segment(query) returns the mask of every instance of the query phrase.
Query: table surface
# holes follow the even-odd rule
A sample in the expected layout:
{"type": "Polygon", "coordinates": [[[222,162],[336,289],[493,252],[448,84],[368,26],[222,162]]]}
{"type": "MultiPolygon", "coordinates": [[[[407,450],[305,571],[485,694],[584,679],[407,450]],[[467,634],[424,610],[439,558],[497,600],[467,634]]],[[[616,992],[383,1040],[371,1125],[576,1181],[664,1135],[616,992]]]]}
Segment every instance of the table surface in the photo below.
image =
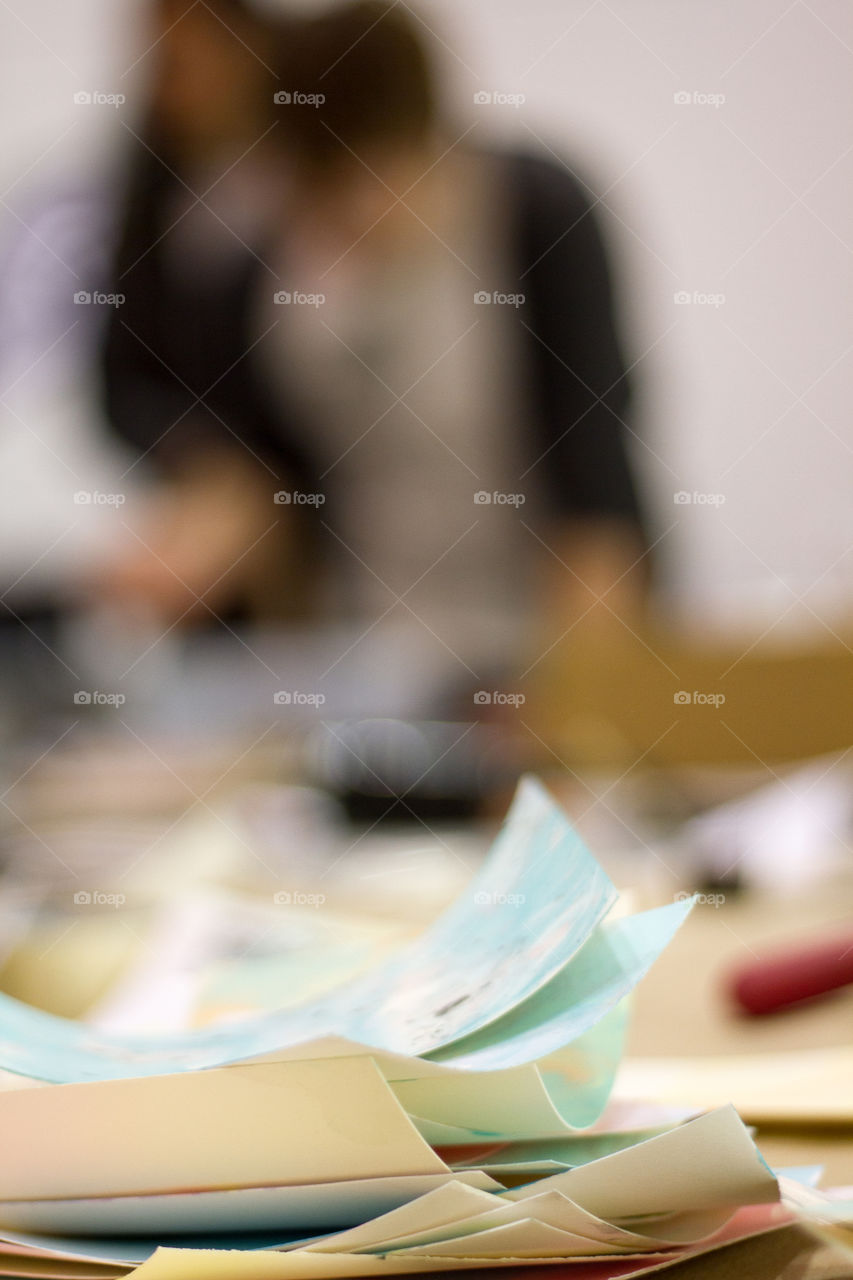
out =
{"type": "MultiPolygon", "coordinates": [[[[742,1017],[733,1012],[725,996],[725,976],[733,969],[768,952],[784,948],[787,940],[808,942],[853,930],[853,883],[846,881],[824,886],[790,899],[744,894],[728,899],[722,907],[698,906],[635,994],[627,1049],[632,1056],[683,1056],[795,1051],[850,1044],[853,1039],[853,985],[821,1000],[765,1018],[742,1017]]],[[[825,1166],[823,1185],[853,1185],[853,1127],[805,1129],[760,1128],[757,1141],[767,1161],[775,1166],[819,1163],[825,1166]]]]}
{"type": "MultiPolygon", "coordinates": [[[[629,1056],[725,1055],[811,1049],[849,1044],[853,1030],[853,986],[841,991],[826,1000],[764,1019],[736,1017],[725,1000],[724,976],[733,968],[793,940],[809,941],[853,929],[853,868],[847,879],[787,897],[751,893],[729,894],[723,906],[699,905],[635,993],[628,1043],[629,1056]]],[[[811,1129],[761,1128],[757,1143],[772,1166],[823,1164],[823,1185],[853,1184],[853,1127],[811,1129]]],[[[466,848],[464,860],[446,856],[447,884],[438,873],[441,868],[434,861],[427,880],[439,901],[423,893],[425,867],[417,880],[420,891],[404,895],[410,909],[416,902],[431,915],[458,889],[456,880],[477,863],[466,848]]],[[[47,792],[29,796],[36,810],[45,808],[46,794],[55,800],[47,809],[65,811],[69,790],[58,785],[69,769],[59,770],[59,778],[43,776],[49,772],[43,765],[28,774],[25,781],[31,790],[39,780],[47,781],[47,792]]],[[[624,888],[643,878],[631,857],[618,866],[617,884],[624,888]]],[[[67,972],[66,941],[41,948],[67,972]]],[[[588,833],[589,842],[599,855],[611,845],[610,832],[588,833]]],[[[74,757],[75,791],[79,793],[79,770],[96,777],[92,762],[74,757]]],[[[433,847],[427,832],[419,830],[412,844],[433,847]]],[[[139,805],[137,764],[127,776],[134,781],[133,796],[139,805]]],[[[640,891],[635,904],[638,910],[654,904],[640,891]]],[[[589,797],[583,794],[581,811],[589,806],[589,797]]],[[[397,914],[399,899],[387,908],[397,914]]],[[[616,823],[613,837],[623,834],[616,823]]],[[[656,891],[653,900],[665,899],[656,891]]],[[[397,843],[392,835],[386,845],[397,843]]],[[[87,792],[88,806],[94,798],[87,792]]]]}

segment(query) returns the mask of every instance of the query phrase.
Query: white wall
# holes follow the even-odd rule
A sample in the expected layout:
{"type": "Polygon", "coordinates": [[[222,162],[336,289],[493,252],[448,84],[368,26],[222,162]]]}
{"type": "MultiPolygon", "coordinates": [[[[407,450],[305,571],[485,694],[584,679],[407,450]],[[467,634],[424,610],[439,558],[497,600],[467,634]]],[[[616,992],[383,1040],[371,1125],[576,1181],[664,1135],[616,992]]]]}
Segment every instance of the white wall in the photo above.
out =
{"type": "MultiPolygon", "coordinates": [[[[657,499],[659,530],[675,525],[662,544],[688,616],[701,624],[750,614],[793,619],[830,618],[853,601],[853,430],[851,426],[851,147],[853,143],[853,12],[845,0],[587,0],[422,0],[422,15],[443,37],[461,118],[471,119],[475,90],[526,95],[524,105],[478,108],[483,129],[534,143],[537,136],[579,163],[605,197],[609,231],[625,283],[626,335],[643,381],[645,406],[639,462],[657,499]],[[678,490],[725,495],[720,506],[674,505],[678,490]],[[723,305],[675,305],[674,293],[725,294],[723,305]],[[678,92],[725,96],[721,105],[675,103],[678,92]]],[[[91,155],[115,126],[107,111],[75,114],[70,97],[79,87],[119,91],[126,82],[120,22],[136,5],[115,0],[12,0],[0,10],[2,44],[0,174],[5,188],[71,124],[72,131],[25,181],[91,155]]]]}
{"type": "MultiPolygon", "coordinates": [[[[660,501],[660,527],[679,522],[667,541],[674,583],[686,594],[690,614],[703,621],[764,605],[777,617],[807,591],[806,603],[823,616],[853,602],[853,455],[851,387],[853,200],[853,10],[842,0],[784,4],[776,0],[433,0],[429,11],[444,18],[469,69],[452,62],[464,97],[476,87],[528,95],[524,107],[486,109],[522,140],[534,132],[585,163],[612,214],[610,230],[625,271],[629,344],[636,355],[653,348],[639,368],[646,391],[645,448],[637,455],[660,501]],[[673,492],[680,489],[726,495],[720,507],[674,506],[673,492]],[[720,307],[673,305],[679,290],[726,295],[720,307]],[[675,105],[675,92],[725,95],[722,105],[675,105]]],[[[804,605],[797,605],[786,620],[811,617],[804,605]]]]}

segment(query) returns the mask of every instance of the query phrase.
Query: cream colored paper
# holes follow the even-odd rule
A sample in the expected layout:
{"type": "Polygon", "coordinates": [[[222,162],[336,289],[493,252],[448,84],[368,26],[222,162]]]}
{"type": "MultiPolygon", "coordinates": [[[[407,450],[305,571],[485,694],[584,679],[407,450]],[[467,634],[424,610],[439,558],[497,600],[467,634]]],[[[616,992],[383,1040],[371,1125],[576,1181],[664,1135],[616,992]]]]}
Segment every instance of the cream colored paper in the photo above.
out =
{"type": "Polygon", "coordinates": [[[338,1228],[343,1222],[364,1223],[427,1194],[431,1190],[454,1181],[485,1191],[500,1192],[502,1185],[480,1170],[465,1170],[455,1173],[364,1179],[308,1185],[236,1188],[225,1191],[188,1191],[179,1193],[80,1199],[0,1201],[0,1230],[97,1237],[101,1234],[139,1236],[162,1234],[202,1234],[220,1231],[277,1231],[308,1235],[338,1228]]]}
{"type": "Polygon", "coordinates": [[[435,1259],[475,1257],[482,1260],[513,1258],[526,1259],[565,1258],[569,1256],[585,1258],[618,1254],[623,1257],[625,1252],[613,1246],[583,1238],[534,1219],[521,1220],[468,1236],[459,1237],[396,1252],[394,1258],[414,1255],[435,1259]]]}
{"type": "Polygon", "coordinates": [[[472,1071],[376,1049],[332,1036],[256,1058],[251,1061],[286,1061],[367,1055],[372,1057],[426,1141],[434,1145],[458,1145],[486,1140],[507,1141],[575,1135],[579,1131],[564,1121],[553,1102],[538,1066],[534,1062],[521,1067],[491,1071],[472,1071]]]}
{"type": "MultiPolygon", "coordinates": [[[[436,1258],[420,1255],[396,1256],[391,1264],[385,1257],[345,1254],[315,1254],[302,1250],[292,1253],[243,1253],[162,1249],[133,1273],[133,1280],[343,1280],[350,1277],[374,1277],[470,1270],[484,1267],[484,1260],[476,1258],[436,1258]]],[[[490,1258],[487,1266],[516,1267],[519,1260],[515,1258],[490,1258]]],[[[525,1259],[525,1265],[550,1265],[553,1259],[525,1259]]]]}
{"type": "Polygon", "coordinates": [[[0,1249],[0,1277],[25,1277],[29,1280],[98,1280],[108,1280],[129,1274],[129,1268],[50,1258],[33,1254],[7,1252],[0,1249]]]}
{"type": "MultiPolygon", "coordinates": [[[[427,1213],[425,1206],[414,1205],[376,1222],[310,1246],[312,1250],[325,1252],[356,1251],[384,1252],[391,1249],[406,1248],[430,1253],[434,1243],[467,1238],[466,1253],[481,1256],[480,1244],[484,1233],[524,1220],[532,1220],[572,1236],[576,1242],[570,1251],[582,1254],[648,1251],[657,1247],[670,1248],[673,1244],[693,1243],[716,1232],[731,1215],[728,1209],[699,1215],[678,1215],[668,1226],[677,1238],[657,1237],[654,1232],[637,1233],[599,1219],[558,1192],[552,1191],[514,1202],[502,1197],[490,1197],[491,1203],[482,1200],[482,1211],[458,1220],[441,1221],[439,1192],[432,1197],[435,1212],[427,1213]],[[413,1223],[422,1221],[421,1227],[412,1230],[413,1223]]],[[[461,1207],[464,1201],[460,1198],[456,1203],[461,1207]]]]}
{"type": "Polygon", "coordinates": [[[451,1233],[456,1225],[495,1208],[495,1195],[480,1191],[457,1182],[453,1182],[378,1218],[342,1232],[308,1247],[311,1252],[338,1253],[377,1248],[397,1239],[427,1235],[435,1230],[451,1233]]]}
{"type": "Polygon", "coordinates": [[[616,1078],[614,1097],[707,1107],[732,1103],[746,1122],[758,1124],[800,1124],[805,1123],[848,1124],[853,1122],[853,1046],[839,1046],[825,1049],[712,1057],[635,1059],[624,1061],[616,1078]]]}
{"type": "Polygon", "coordinates": [[[463,1132],[476,1133],[479,1139],[511,1140],[555,1137],[575,1134],[577,1130],[565,1124],[551,1101],[541,1076],[535,1065],[496,1073],[480,1072],[427,1077],[415,1080],[395,1080],[392,1087],[407,1112],[422,1121],[428,1121],[463,1132]]]}
{"type": "Polygon", "coordinates": [[[418,1134],[370,1058],[353,1058],[259,1064],[196,1072],[0,1093],[0,1131],[3,1135],[4,1160],[0,1166],[0,1200],[94,1196],[265,1185],[289,1185],[386,1176],[447,1173],[447,1167],[418,1134]]]}
{"type": "Polygon", "coordinates": [[[591,1163],[527,1186],[505,1192],[506,1199],[521,1200],[556,1189],[602,1219],[624,1222],[633,1217],[691,1212],[778,1200],[778,1182],[760,1158],[750,1136],[733,1108],[724,1107],[658,1136],[591,1163]]]}

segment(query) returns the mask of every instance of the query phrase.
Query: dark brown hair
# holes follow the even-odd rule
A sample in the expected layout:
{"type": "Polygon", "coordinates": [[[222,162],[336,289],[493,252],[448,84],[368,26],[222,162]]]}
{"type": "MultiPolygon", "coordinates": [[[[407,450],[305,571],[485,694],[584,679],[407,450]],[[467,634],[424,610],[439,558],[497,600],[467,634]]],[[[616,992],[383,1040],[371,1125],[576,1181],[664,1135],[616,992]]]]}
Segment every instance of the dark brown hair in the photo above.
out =
{"type": "Polygon", "coordinates": [[[314,19],[289,28],[283,41],[279,69],[281,77],[280,141],[308,168],[319,169],[378,145],[416,145],[428,138],[437,118],[434,79],[429,55],[419,23],[397,0],[352,0],[314,19]]]}

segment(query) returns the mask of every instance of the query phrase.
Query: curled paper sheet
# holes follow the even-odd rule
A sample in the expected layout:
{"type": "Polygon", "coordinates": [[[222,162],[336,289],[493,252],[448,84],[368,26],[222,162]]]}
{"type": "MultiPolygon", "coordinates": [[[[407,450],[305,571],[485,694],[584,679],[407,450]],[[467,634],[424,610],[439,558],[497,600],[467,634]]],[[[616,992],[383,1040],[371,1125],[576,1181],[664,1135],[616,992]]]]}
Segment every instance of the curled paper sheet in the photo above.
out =
{"type": "MultiPolygon", "coordinates": [[[[309,1003],[245,1019],[238,1024],[171,1036],[130,1037],[104,1034],[0,996],[0,1068],[53,1082],[105,1079],[217,1066],[333,1033],[406,1055],[427,1054],[483,1029],[540,989],[575,956],[617,899],[613,885],[560,810],[535,779],[522,779],[513,806],[485,862],[463,894],[422,936],[363,975],[309,1003]]],[[[525,1051],[497,1065],[517,1065],[538,1055],[525,1051]]]]}
{"type": "Polygon", "coordinates": [[[690,1120],[650,1106],[604,1111],[623,1048],[627,998],[685,918],[692,903],[676,902],[638,915],[611,917],[616,891],[560,811],[533,780],[526,780],[486,862],[462,897],[418,940],[351,982],[301,1006],[185,1036],[130,1042],[0,999],[0,1064],[9,1072],[0,1091],[0,1274],[89,1278],[138,1274],[142,1280],[223,1280],[386,1275],[571,1262],[573,1280],[638,1275],[786,1220],[775,1179],[731,1106],[690,1120]]]}

